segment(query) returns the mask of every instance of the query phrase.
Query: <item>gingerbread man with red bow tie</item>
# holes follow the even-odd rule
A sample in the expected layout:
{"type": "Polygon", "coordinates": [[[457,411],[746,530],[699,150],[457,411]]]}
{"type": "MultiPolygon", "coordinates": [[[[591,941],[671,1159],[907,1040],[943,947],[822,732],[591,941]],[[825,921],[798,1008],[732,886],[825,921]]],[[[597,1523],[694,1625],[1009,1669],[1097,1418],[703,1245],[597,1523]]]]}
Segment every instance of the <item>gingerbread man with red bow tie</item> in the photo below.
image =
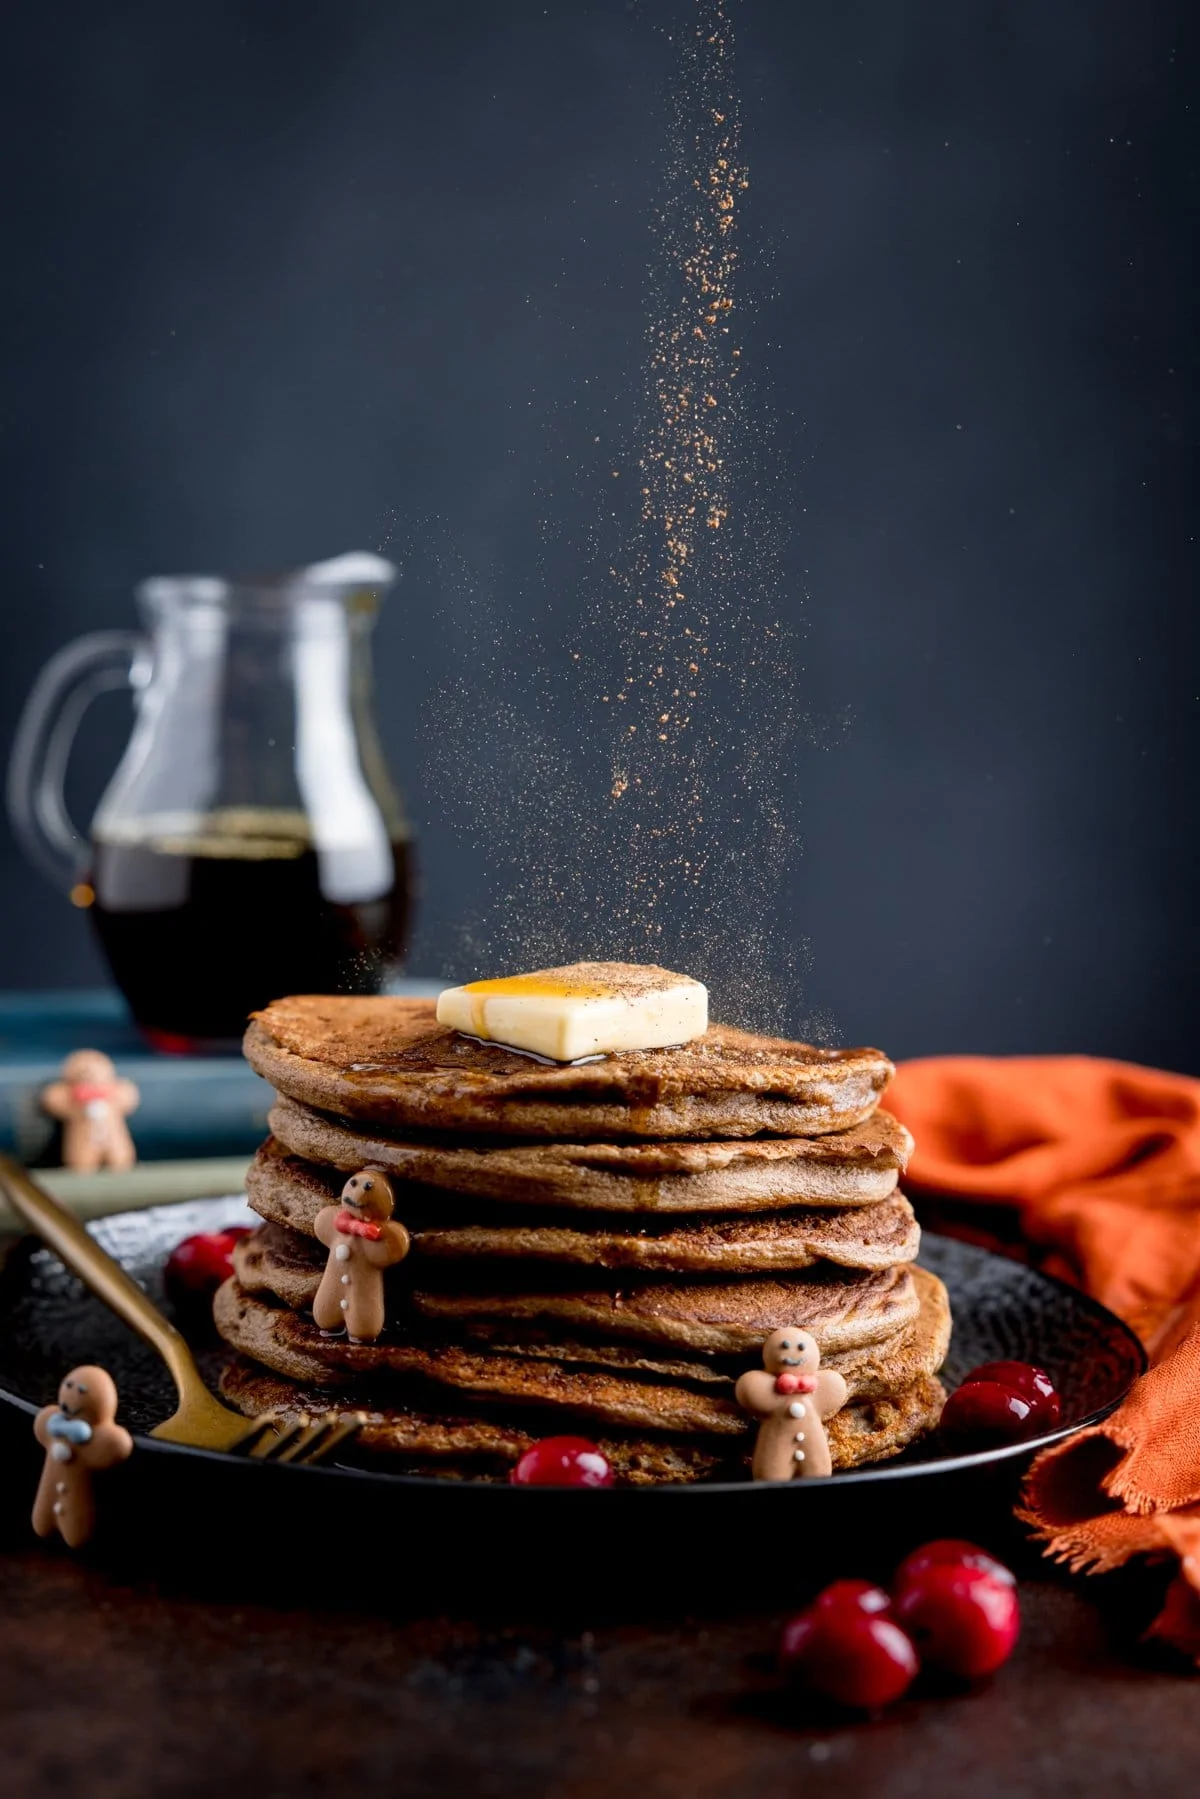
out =
{"type": "Polygon", "coordinates": [[[62,1123],[63,1137],[62,1154],[64,1167],[90,1174],[103,1166],[121,1171],[133,1167],[137,1157],[126,1119],[140,1104],[139,1090],[131,1081],[118,1077],[110,1057],[98,1051],[84,1049],[73,1052],[63,1063],[59,1078],[42,1090],[40,1101],[43,1110],[62,1123]]]}
{"type": "Polygon", "coordinates": [[[832,1459],[823,1422],[843,1407],[849,1395],[842,1375],[832,1370],[819,1370],[820,1350],[814,1338],[805,1330],[784,1327],[771,1334],[763,1345],[764,1370],[752,1370],[740,1376],[734,1394],[742,1408],[761,1419],[751,1466],[754,1480],[778,1481],[831,1475],[832,1459]]]}
{"type": "Polygon", "coordinates": [[[343,1188],[340,1205],[324,1207],[317,1215],[314,1234],[331,1251],[313,1307],[314,1323],[327,1335],[345,1329],[352,1342],[372,1342],[382,1334],[386,1320],[383,1272],[407,1256],[411,1240],[403,1225],[393,1220],[394,1194],[386,1174],[369,1167],[351,1176],[343,1188]]]}

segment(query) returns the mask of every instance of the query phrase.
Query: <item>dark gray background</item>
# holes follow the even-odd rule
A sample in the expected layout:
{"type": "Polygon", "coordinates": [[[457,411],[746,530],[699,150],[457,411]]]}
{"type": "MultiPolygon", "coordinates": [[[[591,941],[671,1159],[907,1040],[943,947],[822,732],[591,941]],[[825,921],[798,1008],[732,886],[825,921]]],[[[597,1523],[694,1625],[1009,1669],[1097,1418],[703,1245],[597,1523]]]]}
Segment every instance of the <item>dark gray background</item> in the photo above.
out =
{"type": "MultiPolygon", "coordinates": [[[[1189,270],[1197,170],[1186,105],[1197,74],[1174,7],[1065,1],[745,0],[736,10],[750,188],[743,242],[763,300],[745,344],[753,376],[774,401],[793,536],[790,575],[811,706],[849,728],[796,754],[788,799],[805,840],[784,910],[813,948],[803,1005],[894,1052],[1080,1050],[1200,1067],[1193,1017],[1198,905],[1193,554],[1195,340],[1189,270]]],[[[482,572],[518,617],[527,570],[544,550],[544,497],[557,444],[588,433],[599,395],[618,418],[641,358],[647,227],[658,183],[672,48],[661,27],[687,15],[686,0],[467,0],[91,5],[61,0],[8,11],[0,123],[5,154],[2,706],[5,728],[44,657],[79,629],[131,620],[130,586],[147,572],[291,562],[393,539],[442,546],[413,560],[377,636],[385,737],[422,831],[426,969],[479,886],[478,863],[438,818],[435,732],[421,702],[470,652],[445,553],[482,572]]],[[[7,835],[0,842],[0,986],[91,982],[101,973],[82,918],[26,871],[7,835]]],[[[114,698],[88,725],[77,805],[119,751],[128,715],[114,698]]],[[[569,615],[572,530],[562,517],[552,571],[569,615]]]]}

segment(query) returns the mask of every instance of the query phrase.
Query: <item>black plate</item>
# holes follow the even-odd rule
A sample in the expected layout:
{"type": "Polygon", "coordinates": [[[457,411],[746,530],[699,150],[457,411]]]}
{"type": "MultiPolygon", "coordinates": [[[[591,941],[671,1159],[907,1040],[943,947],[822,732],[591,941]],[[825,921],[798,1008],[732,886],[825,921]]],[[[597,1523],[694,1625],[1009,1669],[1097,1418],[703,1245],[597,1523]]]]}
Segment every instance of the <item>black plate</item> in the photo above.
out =
{"type": "MultiPolygon", "coordinates": [[[[1112,1409],[1145,1364],[1140,1344],[1117,1318],[1077,1291],[1024,1266],[958,1241],[926,1234],[920,1260],[948,1283],[955,1333],[943,1379],[950,1388],[981,1362],[1003,1357],[1032,1361],[1048,1369],[1063,1399],[1062,1427],[1026,1444],[965,1456],[946,1457],[934,1436],[895,1460],[820,1481],[785,1485],[721,1484],[583,1492],[405,1477],[345,1468],[293,1469],[161,1444],[142,1434],[174,1408],[172,1383],[156,1357],[31,1238],[15,1248],[0,1276],[0,1400],[8,1409],[6,1441],[27,1451],[5,1456],[7,1466],[26,1468],[31,1499],[39,1453],[28,1437],[28,1415],[52,1398],[63,1373],[82,1360],[107,1365],[121,1390],[121,1418],[139,1440],[134,1458],[104,1480],[103,1542],[169,1563],[183,1540],[194,1566],[199,1525],[208,1540],[256,1521],[268,1532],[277,1566],[301,1552],[311,1566],[311,1545],[341,1515],[359,1532],[423,1540],[419,1571],[408,1558],[380,1573],[385,1586],[466,1584],[475,1593],[516,1580],[523,1590],[552,1565],[562,1579],[562,1550],[568,1553],[573,1582],[610,1595],[632,1576],[642,1589],[712,1592],[740,1577],[741,1558],[720,1551],[746,1532],[758,1543],[781,1531],[791,1565],[797,1545],[819,1533],[822,1573],[831,1562],[895,1553],[907,1543],[945,1532],[963,1534],[1003,1515],[1031,1452],[1112,1409]]],[[[173,1244],[192,1232],[255,1221],[238,1198],[162,1207],[114,1216],[91,1227],[97,1240],[165,1307],[161,1269],[173,1244]]],[[[212,1376],[221,1351],[201,1349],[200,1364],[212,1376]]]]}

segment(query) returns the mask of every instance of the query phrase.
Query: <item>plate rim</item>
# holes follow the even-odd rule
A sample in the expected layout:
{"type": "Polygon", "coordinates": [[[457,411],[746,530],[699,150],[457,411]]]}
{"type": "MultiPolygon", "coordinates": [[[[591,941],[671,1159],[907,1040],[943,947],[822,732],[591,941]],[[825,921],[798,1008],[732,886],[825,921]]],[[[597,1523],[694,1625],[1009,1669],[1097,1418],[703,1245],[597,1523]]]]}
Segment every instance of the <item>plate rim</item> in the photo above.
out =
{"type": "MultiPolygon", "coordinates": [[[[1134,1367],[1128,1385],[1112,1399],[1081,1418],[1019,1442],[990,1449],[908,1463],[891,1460],[839,1472],[830,1478],[835,1490],[872,1483],[899,1481],[996,1468],[1034,1455],[1101,1422],[1119,1406],[1150,1364],[1145,1346],[1126,1321],[1081,1288],[1028,1263],[943,1232],[927,1230],[922,1237],[943,1239],[991,1260],[1013,1264],[1090,1312],[1096,1321],[1123,1338],[1131,1350],[1134,1367]]],[[[663,1482],[643,1485],[619,1484],[611,1488],[515,1487],[509,1481],[447,1481],[444,1476],[403,1474],[341,1465],[309,1467],[252,1458],[157,1439],[148,1433],[132,1434],[137,1450],[154,1455],[177,1455],[226,1467],[238,1464],[262,1469],[277,1468],[290,1474],[341,1481],[347,1478],[399,1490],[472,1492],[577,1493],[641,1495],[742,1494],[787,1488],[804,1492],[813,1482],[713,1481],[663,1482]]],[[[41,1407],[0,1383],[0,1405],[33,1418],[41,1407]]],[[[109,1216],[144,1216],[148,1210],[170,1211],[177,1205],[198,1203],[190,1199],[109,1216]]],[[[111,1221],[107,1218],[89,1221],[88,1228],[111,1221]]]]}

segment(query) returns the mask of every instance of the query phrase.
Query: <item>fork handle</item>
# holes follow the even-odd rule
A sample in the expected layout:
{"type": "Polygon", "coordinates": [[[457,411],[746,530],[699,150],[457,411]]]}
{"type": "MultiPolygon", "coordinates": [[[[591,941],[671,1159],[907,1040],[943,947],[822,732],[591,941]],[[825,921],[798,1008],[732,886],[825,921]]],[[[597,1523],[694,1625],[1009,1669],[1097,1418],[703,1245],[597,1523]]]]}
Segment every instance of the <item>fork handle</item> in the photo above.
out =
{"type": "Polygon", "coordinates": [[[0,1154],[0,1185],[20,1218],[94,1294],[146,1340],[167,1365],[182,1401],[198,1391],[208,1396],[186,1340],[117,1263],[100,1246],[79,1221],[39,1187],[16,1161],[0,1154]]]}

